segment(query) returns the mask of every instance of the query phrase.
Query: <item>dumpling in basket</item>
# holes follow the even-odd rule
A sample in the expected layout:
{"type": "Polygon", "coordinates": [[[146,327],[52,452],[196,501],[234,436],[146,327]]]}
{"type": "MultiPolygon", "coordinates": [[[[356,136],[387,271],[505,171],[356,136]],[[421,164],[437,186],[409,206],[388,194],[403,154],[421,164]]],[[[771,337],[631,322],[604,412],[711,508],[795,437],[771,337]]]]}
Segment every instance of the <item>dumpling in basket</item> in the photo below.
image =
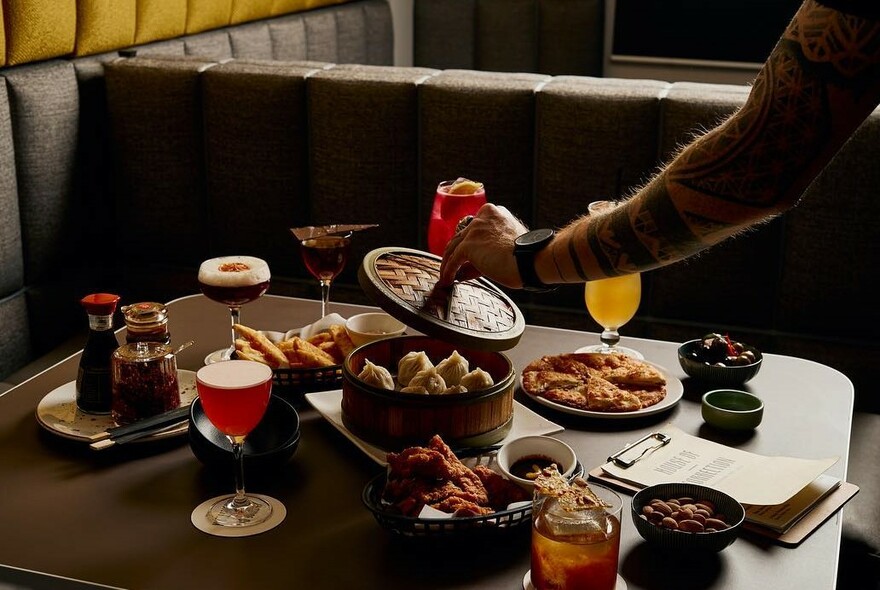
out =
{"type": "Polygon", "coordinates": [[[436,369],[443,378],[448,387],[455,386],[459,384],[462,377],[469,372],[469,361],[456,351],[436,365],[436,369]]]}
{"type": "Polygon", "coordinates": [[[365,383],[380,388],[395,390],[395,385],[394,380],[388,369],[382,366],[377,365],[366,359],[365,365],[361,372],[358,374],[358,378],[365,383]]]}
{"type": "Polygon", "coordinates": [[[486,389],[494,385],[494,381],[491,375],[486,371],[480,368],[476,368],[463,376],[460,381],[460,385],[464,387],[469,391],[474,391],[486,389]]]}
{"type": "Polygon", "coordinates": [[[433,364],[427,355],[424,351],[411,351],[402,357],[398,363],[398,370],[397,379],[402,387],[407,387],[414,376],[421,371],[428,369],[433,368],[433,364]]]}
{"type": "Polygon", "coordinates": [[[421,387],[425,389],[428,394],[442,394],[446,389],[446,384],[442,376],[439,375],[436,368],[432,367],[431,368],[423,370],[416,374],[409,382],[407,389],[411,389],[421,387]]]}

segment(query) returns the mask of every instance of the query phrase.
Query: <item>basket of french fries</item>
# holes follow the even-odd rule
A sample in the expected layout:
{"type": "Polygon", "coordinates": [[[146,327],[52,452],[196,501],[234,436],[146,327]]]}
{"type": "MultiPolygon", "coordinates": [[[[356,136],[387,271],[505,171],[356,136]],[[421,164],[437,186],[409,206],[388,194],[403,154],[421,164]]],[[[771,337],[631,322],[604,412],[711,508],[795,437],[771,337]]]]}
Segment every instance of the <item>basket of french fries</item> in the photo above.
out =
{"type": "Polygon", "coordinates": [[[335,324],[305,338],[295,335],[275,343],[261,331],[239,324],[234,324],[235,335],[236,358],[258,361],[271,367],[274,373],[273,392],[292,401],[299,401],[303,393],[339,388],[342,381],[342,362],[355,347],[343,325],[335,324]]]}

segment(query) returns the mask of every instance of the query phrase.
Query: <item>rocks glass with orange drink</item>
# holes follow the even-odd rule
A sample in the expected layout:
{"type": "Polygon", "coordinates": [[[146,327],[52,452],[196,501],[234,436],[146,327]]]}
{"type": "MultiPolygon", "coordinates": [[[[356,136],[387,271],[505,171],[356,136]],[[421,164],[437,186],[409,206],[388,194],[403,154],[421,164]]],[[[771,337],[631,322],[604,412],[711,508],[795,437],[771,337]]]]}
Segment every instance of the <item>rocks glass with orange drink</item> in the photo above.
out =
{"type": "Polygon", "coordinates": [[[431,253],[442,256],[448,242],[454,234],[457,224],[463,217],[476,214],[480,207],[487,202],[485,190],[482,183],[477,182],[464,178],[442,182],[437,186],[428,228],[428,248],[431,253]]]}
{"type": "Polygon", "coordinates": [[[621,526],[622,499],[615,492],[605,487],[590,483],[588,488],[599,501],[599,505],[586,507],[582,505],[574,506],[564,498],[560,498],[536,488],[533,505],[530,581],[535,590],[613,590],[617,587],[621,526]]]}

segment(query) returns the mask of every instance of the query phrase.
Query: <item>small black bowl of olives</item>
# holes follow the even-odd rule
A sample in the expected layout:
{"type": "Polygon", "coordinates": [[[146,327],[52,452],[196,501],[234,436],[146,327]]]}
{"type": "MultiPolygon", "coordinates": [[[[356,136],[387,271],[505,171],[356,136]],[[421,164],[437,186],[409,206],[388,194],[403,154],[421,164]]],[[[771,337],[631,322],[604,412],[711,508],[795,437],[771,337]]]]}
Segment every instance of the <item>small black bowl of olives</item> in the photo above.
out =
{"type": "Polygon", "coordinates": [[[725,387],[742,385],[754,377],[758,372],[762,363],[762,354],[758,349],[734,340],[725,335],[713,333],[700,338],[683,343],[678,350],[678,356],[681,367],[692,378],[725,387]]]}

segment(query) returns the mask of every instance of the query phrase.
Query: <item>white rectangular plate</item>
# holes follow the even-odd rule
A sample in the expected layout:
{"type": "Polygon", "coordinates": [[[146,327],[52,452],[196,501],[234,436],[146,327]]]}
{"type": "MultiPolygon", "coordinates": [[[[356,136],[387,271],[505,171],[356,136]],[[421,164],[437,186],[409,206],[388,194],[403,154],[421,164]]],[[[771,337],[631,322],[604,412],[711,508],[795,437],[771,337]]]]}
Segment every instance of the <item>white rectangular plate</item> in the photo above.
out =
{"type": "MultiPolygon", "coordinates": [[[[385,459],[387,451],[366,442],[351,433],[343,424],[341,407],[342,389],[304,394],[306,400],[326,419],[338,430],[367,455],[383,467],[387,464],[385,459]]],[[[546,435],[564,431],[563,427],[547,419],[514,400],[514,414],[512,427],[509,433],[499,444],[524,436],[537,435],[546,435]]]]}

